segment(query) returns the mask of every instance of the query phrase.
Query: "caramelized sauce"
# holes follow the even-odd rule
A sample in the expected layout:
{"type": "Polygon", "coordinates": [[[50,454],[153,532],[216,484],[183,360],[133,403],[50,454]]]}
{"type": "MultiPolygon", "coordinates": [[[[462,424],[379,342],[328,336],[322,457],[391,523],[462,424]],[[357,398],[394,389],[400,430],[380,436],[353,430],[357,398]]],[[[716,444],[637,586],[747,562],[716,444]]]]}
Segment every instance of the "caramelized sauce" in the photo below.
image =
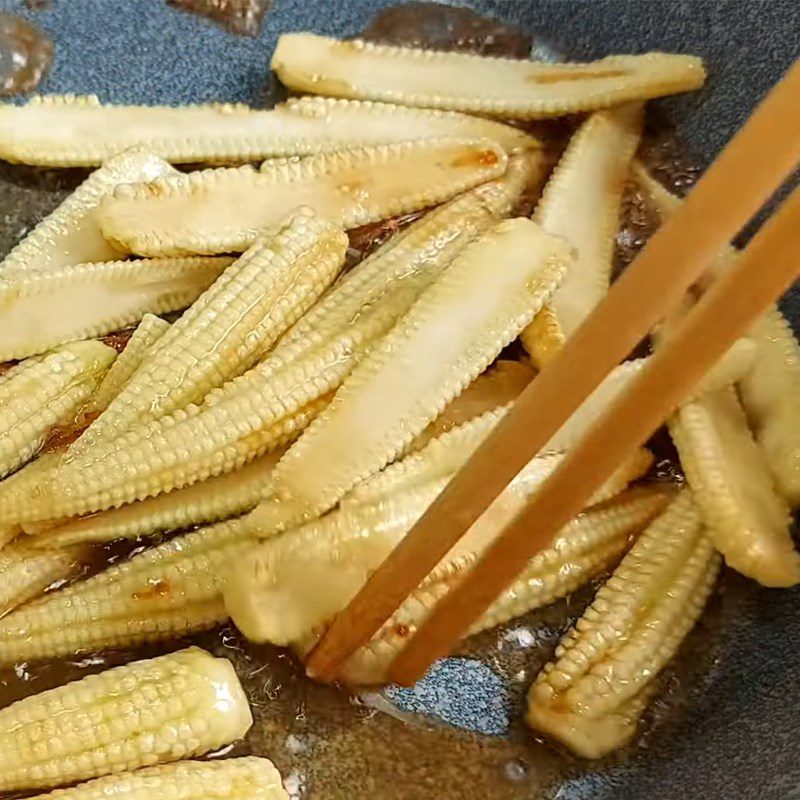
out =
{"type": "Polygon", "coordinates": [[[167,0],[168,4],[177,8],[208,18],[221,25],[230,32],[238,35],[256,37],[260,32],[264,18],[271,6],[271,0],[167,0]]]}
{"type": "Polygon", "coordinates": [[[53,55],[53,42],[35,26],[19,17],[0,12],[0,95],[9,95],[30,92],[36,88],[50,67],[53,55]]]}
{"type": "MultiPolygon", "coordinates": [[[[660,738],[675,732],[691,699],[700,696],[713,675],[724,621],[740,614],[746,596],[743,581],[727,580],[661,680],[664,690],[648,712],[641,735],[633,745],[605,761],[589,765],[533,735],[524,722],[525,695],[538,670],[549,658],[561,634],[579,616],[599,582],[561,601],[469,639],[447,666],[455,679],[428,689],[419,687],[429,709],[438,705],[429,695],[452,694],[444,700],[447,708],[477,703],[473,677],[492,671],[505,691],[480,699],[503,706],[490,720],[501,735],[478,734],[402,708],[395,692],[366,692],[359,697],[306,679],[300,666],[288,651],[248,644],[229,626],[158,646],[79,655],[72,658],[0,669],[0,706],[104,669],[196,644],[233,661],[250,700],[256,722],[245,740],[208,757],[255,754],[268,756],[278,765],[292,800],[359,800],[373,797],[388,800],[468,799],[525,800],[561,797],[561,787],[617,761],[630,759],[659,745],[660,738]]],[[[560,61],[561,54],[527,35],[463,9],[418,2],[381,11],[363,34],[375,41],[523,58],[533,52],[560,61]]],[[[0,228],[0,253],[4,251],[81,181],[83,174],[43,172],[0,164],[0,191],[12,212],[0,228]]],[[[660,180],[682,194],[698,175],[672,135],[656,124],[639,152],[660,180]]],[[[656,222],[634,187],[628,187],[616,257],[618,270],[627,266],[652,232],[656,222]]],[[[350,231],[350,263],[355,263],[420,216],[419,212],[350,231]]],[[[150,542],[121,542],[96,548],[84,574],[90,574],[141,551],[150,542]]],[[[552,147],[554,161],[578,120],[572,119],[532,126],[552,147]]],[[[674,481],[678,475],[668,436],[654,441],[659,460],[651,478],[674,481]]],[[[457,723],[484,729],[474,710],[457,723]]],[[[146,591],[158,595],[171,591],[167,582],[157,581],[146,591]]],[[[125,332],[105,340],[120,350],[126,340],[125,332]]],[[[505,351],[512,357],[519,355],[518,347],[505,351]]],[[[530,213],[530,197],[520,213],[530,213]]],[[[193,7],[221,4],[193,2],[193,7]]],[[[183,8],[191,3],[175,0],[183,8]]]]}

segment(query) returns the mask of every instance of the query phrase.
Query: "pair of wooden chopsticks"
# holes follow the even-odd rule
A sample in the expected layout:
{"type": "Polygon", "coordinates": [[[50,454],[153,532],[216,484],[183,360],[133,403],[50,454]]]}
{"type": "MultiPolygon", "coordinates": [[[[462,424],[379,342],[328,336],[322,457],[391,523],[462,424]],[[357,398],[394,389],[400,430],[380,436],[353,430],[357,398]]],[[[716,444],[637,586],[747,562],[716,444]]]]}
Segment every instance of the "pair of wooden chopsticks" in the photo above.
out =
{"type": "MultiPolygon", "coordinates": [[[[677,309],[690,286],[800,162],[800,61],[770,93],[677,210],[651,240],[575,334],[517,400],[512,409],[332,625],[307,662],[309,674],[327,680],[335,679],[338,666],[358,647],[365,644],[486,509],[524,465],[530,461],[596,387],[660,321],[677,309]]],[[[800,187],[758,232],[731,271],[713,286],[671,332],[669,340],[655,353],[628,389],[565,458],[522,511],[499,536],[468,575],[435,609],[390,667],[390,679],[408,686],[420,678],[435,659],[448,653],[474,622],[519,574],[534,555],[545,548],[627,456],[657,429],[710,367],[791,284],[800,271],[800,187]]]]}

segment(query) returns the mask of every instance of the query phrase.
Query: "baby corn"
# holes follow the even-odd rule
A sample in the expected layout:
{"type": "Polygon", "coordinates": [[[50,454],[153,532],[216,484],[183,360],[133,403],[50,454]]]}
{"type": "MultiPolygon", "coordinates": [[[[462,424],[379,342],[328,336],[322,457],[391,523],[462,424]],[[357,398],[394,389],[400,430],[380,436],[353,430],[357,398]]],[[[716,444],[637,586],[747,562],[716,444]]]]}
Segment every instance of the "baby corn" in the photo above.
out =
{"type": "Polygon", "coordinates": [[[206,753],[241,738],[253,723],[247,700],[230,661],[215,658],[198,648],[190,648],[167,656],[135,662],[26,698],[0,710],[0,789],[4,791],[57,786],[88,778],[117,773],[206,753]]]}
{"type": "Polygon", "coordinates": [[[43,549],[34,547],[23,537],[0,550],[0,616],[43,593],[48,587],[67,580],[75,575],[83,565],[87,552],[81,548],[58,548],[43,549]]]}
{"type": "Polygon", "coordinates": [[[269,760],[262,758],[248,757],[204,762],[190,761],[158,766],[96,779],[72,788],[56,790],[45,795],[39,795],[29,800],[107,800],[110,796],[122,800],[153,800],[158,797],[167,800],[290,800],[282,785],[280,775],[269,760]]]}
{"type": "Polygon", "coordinates": [[[95,220],[95,210],[103,198],[121,184],[150,181],[158,177],[179,174],[169,164],[143,149],[134,149],[114,157],[93,173],[51,214],[31,231],[0,264],[0,278],[7,280],[33,272],[43,272],[63,266],[73,264],[112,261],[121,257],[125,252],[107,241],[95,220]]]}
{"type": "Polygon", "coordinates": [[[576,257],[549,304],[555,319],[538,323],[534,328],[524,330],[520,338],[536,364],[541,367],[547,359],[548,345],[560,336],[569,338],[606,292],[610,283],[616,235],[619,228],[620,205],[630,162],[639,141],[644,111],[640,104],[629,104],[617,108],[596,112],[577,131],[547,184],[533,218],[548,232],[565,238],[576,249],[576,257]],[[554,324],[559,332],[552,331],[547,327],[554,324]],[[546,352],[538,352],[542,346],[546,352]]]}
{"type": "Polygon", "coordinates": [[[44,272],[28,272],[4,281],[0,280],[0,361],[25,358],[48,350],[62,343],[104,335],[139,322],[146,313],[162,314],[182,309],[192,304],[219,276],[232,260],[228,258],[180,258],[176,259],[145,259],[72,265],[49,269],[44,272]]]}
{"type": "Polygon", "coordinates": [[[221,590],[232,559],[246,551],[255,541],[249,529],[238,519],[189,533],[147,550],[128,561],[113,566],[89,579],[55,592],[0,619],[0,662],[7,663],[64,656],[78,652],[112,648],[168,639],[211,627],[226,620],[221,590]]]}
{"type": "Polygon", "coordinates": [[[9,378],[0,384],[0,478],[23,465],[35,455],[44,442],[50,429],[59,422],[71,421],[91,395],[116,356],[116,351],[96,340],[65,345],[45,355],[27,360],[17,367],[9,378]]]}
{"type": "Polygon", "coordinates": [[[104,411],[120,392],[170,326],[168,322],[157,316],[148,313],[143,316],[141,321],[127,343],[123,352],[119,354],[93,396],[82,410],[83,417],[91,420],[104,411]]]}
{"type": "Polygon", "coordinates": [[[578,754],[590,758],[599,757],[631,740],[651,690],[649,684],[672,656],[701,613],[718,573],[720,560],[704,530],[702,516],[690,492],[686,489],[654,523],[642,534],[584,614],[555,650],[555,659],[544,668],[529,692],[528,721],[533,728],[558,738],[578,754]]]}
{"type": "Polygon", "coordinates": [[[150,535],[218,521],[247,512],[272,494],[271,472],[284,451],[280,450],[268,454],[233,472],[213,478],[170,492],[95,514],[47,526],[45,532],[34,531],[35,526],[24,526],[27,533],[38,533],[31,540],[36,547],[59,547],[86,542],[102,542],[150,535]]]}
{"type": "Polygon", "coordinates": [[[105,236],[121,247],[142,255],[154,256],[243,252],[252,244],[258,231],[272,227],[298,206],[310,206],[315,213],[346,229],[439,204],[475,186],[504,175],[508,157],[495,143],[485,140],[431,139],[317,155],[304,159],[281,159],[264,162],[259,172],[248,166],[195,172],[160,181],[121,187],[103,203],[98,215],[105,236]]]}
{"type": "Polygon", "coordinates": [[[484,115],[517,118],[545,118],[614,106],[630,100],[641,100],[700,88],[706,76],[702,61],[696,57],[659,53],[613,56],[589,63],[554,64],[376,44],[359,40],[341,41],[308,33],[282,34],[272,60],[272,68],[285,85],[299,92],[391,102],[409,106],[459,110],[484,115]]]}
{"type": "Polygon", "coordinates": [[[0,105],[0,157],[7,161],[55,167],[94,166],[129,148],[139,146],[173,163],[217,163],[254,161],[277,156],[294,156],[336,151],[359,145],[374,145],[440,136],[494,139],[509,152],[540,147],[536,139],[509,125],[456,113],[412,109],[387,104],[312,97],[293,98],[271,110],[256,109],[240,104],[218,103],[179,106],[138,106],[102,104],[96,96],[51,95],[35,97],[22,106],[0,105]]]}

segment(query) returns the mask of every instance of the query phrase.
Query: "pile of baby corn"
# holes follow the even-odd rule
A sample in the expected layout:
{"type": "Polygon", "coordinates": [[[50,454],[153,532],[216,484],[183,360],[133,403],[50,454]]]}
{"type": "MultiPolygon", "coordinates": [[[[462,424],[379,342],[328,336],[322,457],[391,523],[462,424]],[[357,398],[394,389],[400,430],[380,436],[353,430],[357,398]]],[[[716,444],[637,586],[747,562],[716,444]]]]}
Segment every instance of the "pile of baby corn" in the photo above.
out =
{"type": "MultiPolygon", "coordinates": [[[[40,97],[25,105],[0,107],[0,158],[31,165],[99,167],[0,262],[0,451],[0,664],[38,661],[174,639],[233,620],[248,640],[290,646],[302,657],[508,410],[516,397],[580,324],[608,289],[624,186],[635,181],[654,214],[664,220],[680,203],[636,161],[645,100],[702,86],[703,64],[684,55],[613,56],[591,64],[548,64],[406,49],[292,33],[281,38],[272,65],[289,89],[325,96],[295,97],[271,111],[219,104],[178,108],[109,106],[92,97],[40,97]],[[425,213],[347,271],[348,230],[412,212],[425,213]],[[545,126],[539,139],[507,120],[544,119],[583,114],[554,169],[545,126]],[[151,547],[88,578],[81,577],[98,543],[142,537],[151,547]],[[121,353],[99,337],[134,328],[121,353]],[[516,214],[523,197],[539,196],[532,218],[516,214]],[[497,358],[517,338],[525,356],[497,358]],[[173,164],[215,165],[181,174],[173,164]]],[[[590,758],[628,743],[668,661],[701,614],[722,562],[767,586],[790,586],[800,581],[800,561],[790,536],[791,508],[800,502],[800,349],[786,321],[775,308],[725,355],[668,423],[686,478],[683,485],[643,480],[654,459],[644,448],[629,459],[478,623],[473,634],[564,597],[600,575],[612,573],[535,681],[529,696],[528,723],[590,758]]],[[[0,711],[0,790],[45,789],[93,779],[52,795],[65,800],[103,797],[270,800],[287,796],[272,764],[261,758],[189,762],[244,737],[253,722],[247,700],[230,662],[194,648],[123,666],[20,701],[0,711]]],[[[644,363],[642,359],[621,363],[373,638],[344,664],[342,679],[352,685],[380,684],[397,651],[644,363]]],[[[706,278],[709,285],[738,258],[733,250],[721,254],[706,278]]]]}

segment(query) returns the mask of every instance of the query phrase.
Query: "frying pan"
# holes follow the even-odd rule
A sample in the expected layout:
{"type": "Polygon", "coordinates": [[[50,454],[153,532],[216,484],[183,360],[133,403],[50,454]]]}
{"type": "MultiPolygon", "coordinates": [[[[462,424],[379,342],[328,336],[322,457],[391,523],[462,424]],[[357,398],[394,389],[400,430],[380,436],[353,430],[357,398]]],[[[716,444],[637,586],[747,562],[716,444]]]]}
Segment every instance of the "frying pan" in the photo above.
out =
{"type": "MultiPolygon", "coordinates": [[[[682,800],[686,798],[784,800],[800,797],[800,691],[800,591],[770,591],[727,573],[698,634],[694,634],[682,659],[690,664],[674,671],[668,681],[684,684],[675,721],[646,735],[619,757],[599,764],[573,763],[570,778],[550,787],[545,795],[563,800],[648,798],[682,800]]],[[[266,78],[270,56],[279,32],[306,29],[333,35],[353,35],[378,8],[391,4],[382,0],[276,0],[257,39],[238,38],[200,19],[165,7],[161,0],[56,0],[44,11],[30,11],[22,0],[0,0],[0,10],[18,12],[51,33],[56,42],[56,62],[41,91],[97,93],[102,99],[116,102],[173,103],[218,100],[264,103],[270,99],[266,78]]],[[[746,117],[758,99],[800,52],[800,5],[794,0],[645,0],[638,2],[623,0],[478,0],[461,3],[554,41],[575,59],[654,49],[702,54],[711,70],[707,87],[698,94],[661,103],[701,163],[707,163],[746,117]]],[[[47,173],[34,179],[30,170],[0,166],[0,255],[60,197],[65,186],[59,173],[47,173]]],[[[453,680],[446,671],[433,680],[433,690],[415,698],[412,710],[442,716],[442,705],[429,700],[444,693],[450,722],[476,727],[473,713],[459,718],[460,708],[486,707],[485,689],[471,680],[453,680]]],[[[403,798],[451,797],[445,776],[439,785],[425,781],[403,798]]],[[[796,289],[782,304],[796,328],[800,325],[800,294],[796,289]]],[[[400,797],[389,788],[364,784],[363,798],[400,797]]],[[[419,766],[397,756],[397,773],[412,772],[419,766]]],[[[311,797],[335,797],[332,790],[309,793],[311,797]]],[[[498,783],[497,798],[512,796],[498,783]]],[[[496,732],[490,724],[476,725],[486,733],[496,732]]]]}

